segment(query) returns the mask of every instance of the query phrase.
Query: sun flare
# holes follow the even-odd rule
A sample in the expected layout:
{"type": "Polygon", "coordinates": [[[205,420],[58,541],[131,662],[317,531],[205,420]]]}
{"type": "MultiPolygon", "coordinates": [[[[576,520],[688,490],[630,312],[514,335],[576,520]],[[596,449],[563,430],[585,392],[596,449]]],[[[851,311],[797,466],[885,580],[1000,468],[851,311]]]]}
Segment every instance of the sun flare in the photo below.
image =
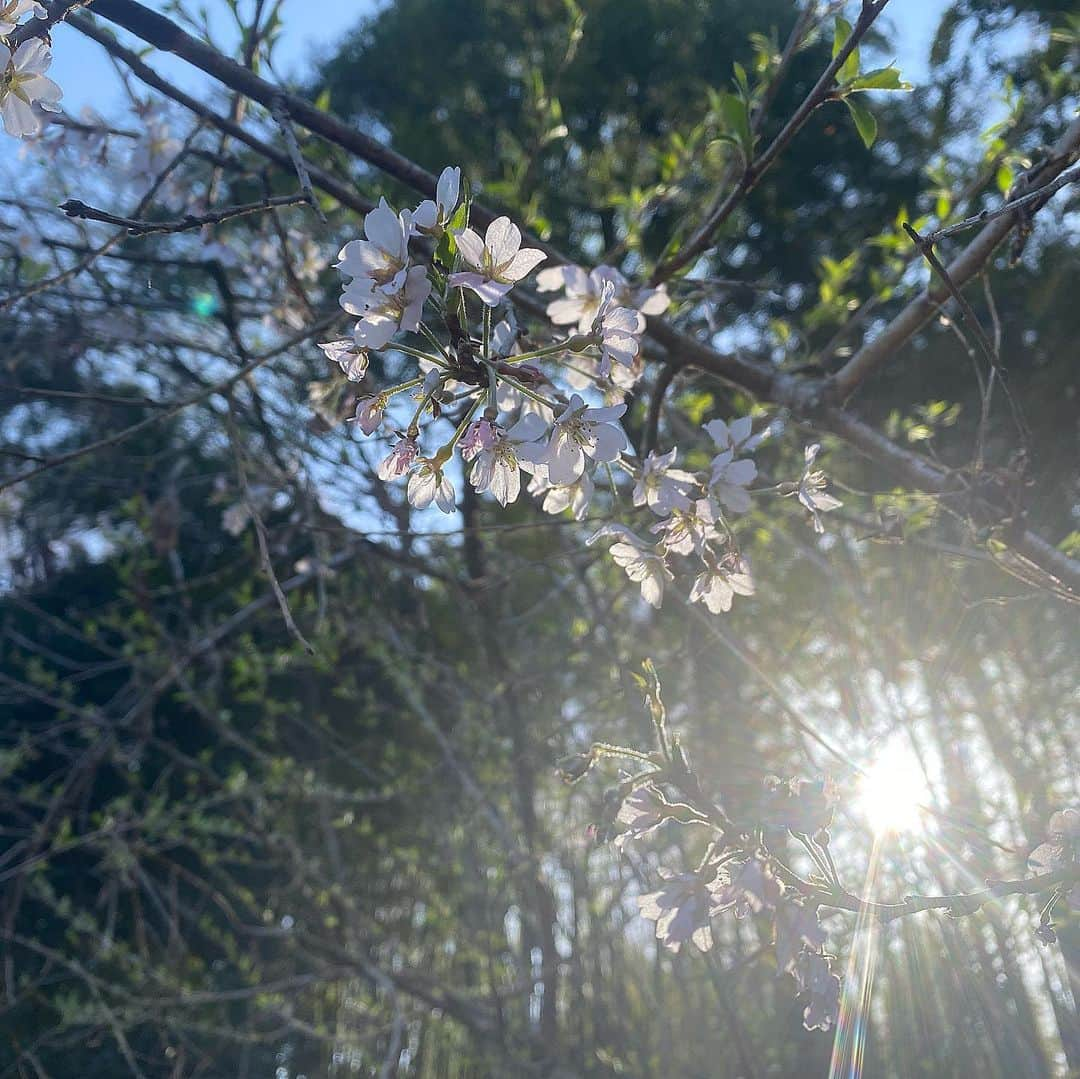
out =
{"type": "Polygon", "coordinates": [[[866,770],[858,786],[857,806],[876,833],[921,831],[924,820],[924,812],[921,807],[930,799],[925,774],[919,760],[909,747],[897,738],[885,745],[866,770]]]}

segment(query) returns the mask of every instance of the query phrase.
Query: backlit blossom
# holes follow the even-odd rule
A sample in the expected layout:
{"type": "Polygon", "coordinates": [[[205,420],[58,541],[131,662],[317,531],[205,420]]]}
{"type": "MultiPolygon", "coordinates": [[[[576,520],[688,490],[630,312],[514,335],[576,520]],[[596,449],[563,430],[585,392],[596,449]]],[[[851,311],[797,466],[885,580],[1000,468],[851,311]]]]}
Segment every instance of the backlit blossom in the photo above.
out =
{"type": "Polygon", "coordinates": [[[735,594],[747,596],[754,594],[755,586],[748,566],[743,558],[726,561],[709,567],[696,578],[689,597],[691,602],[703,602],[709,611],[715,614],[730,611],[735,594]]]}
{"type": "Polygon", "coordinates": [[[363,296],[346,291],[341,301],[346,311],[362,316],[354,331],[355,343],[362,348],[378,349],[386,346],[396,333],[403,330],[414,332],[418,329],[423,307],[431,292],[431,285],[424,267],[417,266],[409,269],[399,287],[391,291],[387,288],[378,287],[363,296]]]}
{"type": "Polygon", "coordinates": [[[691,504],[687,494],[697,482],[693,474],[673,467],[678,455],[678,448],[673,448],[667,453],[659,456],[654,450],[645,458],[633,492],[633,505],[638,506],[647,505],[655,513],[662,516],[669,514],[676,508],[686,509],[691,504]]]}
{"type": "Polygon", "coordinates": [[[696,553],[702,557],[709,543],[721,538],[715,526],[716,512],[711,499],[704,498],[687,503],[685,507],[673,509],[669,517],[653,526],[651,531],[662,536],[661,543],[667,551],[686,556],[696,553]]]}
{"type": "Polygon", "coordinates": [[[133,175],[145,178],[155,178],[170,164],[183,147],[181,141],[172,136],[170,126],[164,117],[154,111],[146,121],[146,134],[136,142],[130,161],[130,170],[133,175]]]}
{"type": "Polygon", "coordinates": [[[462,441],[461,452],[465,461],[474,461],[469,480],[479,493],[489,491],[503,507],[516,500],[520,490],[519,455],[533,457],[539,455],[543,447],[535,442],[546,432],[547,426],[541,418],[534,414],[525,414],[513,427],[505,431],[498,425],[487,420],[481,420],[473,426],[462,441]]]}
{"type": "Polygon", "coordinates": [[[692,873],[677,874],[662,867],[658,872],[665,882],[659,890],[638,897],[638,906],[642,916],[656,922],[655,937],[670,951],[678,953],[685,942],[690,941],[701,951],[708,951],[713,943],[710,925],[708,893],[701,878],[692,873]]]}
{"type": "Polygon", "coordinates": [[[599,336],[601,352],[599,372],[604,377],[611,372],[613,362],[628,368],[632,365],[640,347],[638,336],[645,331],[645,318],[638,311],[616,305],[613,287],[609,283],[605,288],[590,331],[599,336]]]}
{"type": "MultiPolygon", "coordinates": [[[[1049,872],[1065,869],[1080,869],[1080,809],[1070,808],[1053,813],[1047,825],[1047,840],[1030,853],[1028,860],[1030,867],[1039,872],[1049,872]]],[[[1080,907],[1080,881],[1065,894],[1070,906],[1080,907]]]]}
{"type": "Polygon", "coordinates": [[[755,856],[733,869],[725,866],[720,875],[708,886],[712,902],[709,914],[716,915],[731,909],[739,918],[768,909],[774,909],[783,894],[783,884],[775,877],[768,862],[755,856]]]}
{"type": "Polygon", "coordinates": [[[521,231],[506,217],[500,217],[491,222],[483,240],[472,228],[467,228],[457,235],[457,247],[468,270],[451,274],[448,281],[451,286],[469,288],[488,306],[496,306],[515,284],[532,271],[547,256],[537,249],[521,248],[521,231]]]}
{"type": "Polygon", "coordinates": [[[353,339],[341,339],[317,344],[331,362],[337,363],[348,380],[358,382],[363,380],[369,365],[369,355],[367,349],[359,346],[353,339]]]}
{"type": "Polygon", "coordinates": [[[556,515],[570,509],[574,518],[579,521],[584,518],[595,490],[594,482],[588,472],[584,472],[578,480],[571,484],[555,485],[551,483],[546,465],[520,461],[522,469],[533,474],[527,489],[530,494],[538,498],[543,495],[542,508],[545,513],[556,515]]]}
{"type": "Polygon", "coordinates": [[[804,1010],[804,1027],[808,1030],[818,1029],[826,1032],[839,1021],[841,985],[840,979],[831,971],[830,957],[815,952],[803,951],[800,955],[793,971],[799,988],[799,994],[808,996],[808,1002],[804,1010]]]}
{"type": "Polygon", "coordinates": [[[407,437],[401,439],[395,444],[390,453],[379,465],[377,469],[377,474],[382,481],[387,482],[400,478],[408,472],[417,458],[419,451],[415,438],[407,437]]]}
{"type": "Polygon", "coordinates": [[[357,403],[355,415],[349,422],[357,422],[365,435],[371,435],[383,422],[386,407],[388,402],[384,395],[379,395],[363,398],[357,403]]]}
{"type": "Polygon", "coordinates": [[[0,41],[0,118],[7,133],[15,137],[35,136],[41,129],[41,123],[32,106],[36,104],[41,110],[59,112],[62,89],[46,75],[51,63],[51,51],[42,39],[34,38],[21,44],[14,53],[0,41]]]}
{"type": "Polygon", "coordinates": [[[440,468],[425,458],[412,473],[408,482],[407,495],[409,503],[415,508],[421,510],[428,508],[433,502],[444,513],[452,513],[456,508],[456,495],[452,484],[445,476],[440,468]]]}
{"type": "Polygon", "coordinates": [[[640,585],[642,598],[654,608],[660,608],[663,598],[665,583],[673,577],[660,550],[642,540],[624,526],[617,524],[609,524],[598,530],[586,542],[590,546],[602,538],[613,536],[617,538],[608,551],[616,564],[623,568],[629,578],[640,585]]]}
{"type": "Polygon", "coordinates": [[[536,461],[547,466],[550,481],[556,485],[575,482],[585,471],[587,458],[596,463],[609,463],[617,460],[626,444],[625,435],[615,422],[627,411],[625,404],[596,408],[587,407],[583,399],[575,393],[564,411],[556,420],[547,452],[536,461]]]}
{"type": "Polygon", "coordinates": [[[617,304],[645,315],[661,314],[669,307],[670,300],[663,285],[654,289],[634,289],[620,271],[611,266],[601,265],[587,273],[579,267],[567,265],[547,268],[537,276],[537,291],[549,292],[565,289],[565,296],[550,303],[546,310],[549,319],[556,325],[577,325],[579,332],[588,334],[600,306],[606,286],[610,286],[617,304]]]}
{"type": "Polygon", "coordinates": [[[825,491],[828,481],[823,471],[812,469],[821,448],[819,444],[813,444],[806,447],[804,453],[805,463],[804,472],[799,482],[797,492],[798,501],[810,512],[813,522],[814,531],[818,533],[824,532],[824,526],[818,513],[840,508],[844,503],[825,491]]]}
{"type": "Polygon", "coordinates": [[[458,203],[460,190],[461,168],[448,166],[444,168],[438,180],[435,200],[424,200],[411,215],[413,227],[417,232],[428,235],[441,235],[446,229],[458,203]]]}
{"type": "Polygon", "coordinates": [[[817,951],[825,944],[826,934],[820,923],[817,906],[786,899],[777,904],[775,918],[775,946],[778,971],[789,972],[794,970],[801,951],[806,947],[817,951]]]}
{"type": "Polygon", "coordinates": [[[635,789],[624,799],[616,817],[617,822],[627,827],[614,838],[613,845],[620,851],[627,842],[643,838],[653,832],[668,816],[668,809],[654,787],[646,784],[635,789]]]}
{"type": "Polygon", "coordinates": [[[757,475],[757,466],[751,458],[734,458],[734,449],[727,449],[715,456],[712,461],[709,485],[714,495],[732,512],[741,513],[748,511],[753,504],[747,488],[757,475]]]}
{"type": "Polygon", "coordinates": [[[346,291],[341,304],[348,310],[347,302],[355,306],[361,306],[365,294],[377,287],[384,287],[396,292],[403,282],[403,276],[408,264],[408,240],[412,219],[408,209],[396,214],[383,197],[377,207],[366,215],[363,226],[365,238],[351,241],[342,247],[336,265],[342,275],[353,279],[346,291]]]}
{"type": "Polygon", "coordinates": [[[44,7],[35,0],[0,0],[0,37],[5,37],[13,32],[21,19],[27,15],[37,18],[44,18],[46,14],[44,7]]]}

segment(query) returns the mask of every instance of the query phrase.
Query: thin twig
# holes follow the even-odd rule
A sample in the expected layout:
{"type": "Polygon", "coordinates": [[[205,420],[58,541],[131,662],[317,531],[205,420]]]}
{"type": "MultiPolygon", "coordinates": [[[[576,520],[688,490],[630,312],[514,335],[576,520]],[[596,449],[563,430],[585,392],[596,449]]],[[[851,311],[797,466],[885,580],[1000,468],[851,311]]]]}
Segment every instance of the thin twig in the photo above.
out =
{"type": "Polygon", "coordinates": [[[294,129],[290,119],[286,103],[282,97],[278,96],[273,99],[271,106],[271,113],[281,132],[306,202],[310,205],[322,223],[326,225],[327,221],[313,190],[309,172],[298,143],[294,129]]]}
{"type": "Polygon", "coordinates": [[[255,529],[260,555],[261,567],[269,582],[287,630],[305,649],[310,655],[316,655],[316,650],[303,634],[297,625],[274,569],[265,526],[251,492],[242,452],[232,419],[234,404],[230,396],[227,423],[229,438],[233,448],[237,473],[245,506],[255,529]]]}
{"type": "Polygon", "coordinates": [[[291,206],[308,202],[307,196],[303,193],[284,196],[274,196],[255,202],[231,206],[199,216],[187,215],[182,219],[158,222],[122,217],[90,206],[77,199],[69,200],[58,207],[70,218],[98,221],[122,227],[129,235],[142,236],[177,233],[188,231],[284,206],[291,206]]]}
{"type": "Polygon", "coordinates": [[[926,242],[935,244],[941,240],[986,222],[1012,213],[1033,204],[1048,200],[1061,189],[1071,183],[1080,181],[1080,164],[1063,172],[1053,181],[1031,192],[1006,202],[999,207],[985,210],[950,226],[940,228],[925,236],[926,242]]]}

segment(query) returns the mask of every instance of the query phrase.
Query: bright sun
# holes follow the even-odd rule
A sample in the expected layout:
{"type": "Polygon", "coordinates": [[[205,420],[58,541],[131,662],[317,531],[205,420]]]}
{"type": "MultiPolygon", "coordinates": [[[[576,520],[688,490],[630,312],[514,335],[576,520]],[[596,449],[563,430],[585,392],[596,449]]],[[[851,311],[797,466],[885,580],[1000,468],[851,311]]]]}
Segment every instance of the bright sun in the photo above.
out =
{"type": "Polygon", "coordinates": [[[923,823],[923,812],[919,807],[927,803],[929,794],[924,772],[915,754],[898,739],[893,739],[884,746],[859,782],[856,805],[876,833],[919,831],[923,823]]]}

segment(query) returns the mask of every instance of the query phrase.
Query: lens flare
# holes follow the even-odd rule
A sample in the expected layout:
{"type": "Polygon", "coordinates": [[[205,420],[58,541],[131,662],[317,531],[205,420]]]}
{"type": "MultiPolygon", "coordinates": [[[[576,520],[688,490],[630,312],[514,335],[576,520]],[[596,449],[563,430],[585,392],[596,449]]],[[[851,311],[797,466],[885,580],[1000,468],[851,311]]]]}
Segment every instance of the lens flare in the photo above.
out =
{"type": "Polygon", "coordinates": [[[920,831],[923,824],[922,806],[928,802],[929,796],[925,773],[918,759],[909,747],[897,738],[885,745],[859,782],[856,806],[876,833],[920,831]]]}

